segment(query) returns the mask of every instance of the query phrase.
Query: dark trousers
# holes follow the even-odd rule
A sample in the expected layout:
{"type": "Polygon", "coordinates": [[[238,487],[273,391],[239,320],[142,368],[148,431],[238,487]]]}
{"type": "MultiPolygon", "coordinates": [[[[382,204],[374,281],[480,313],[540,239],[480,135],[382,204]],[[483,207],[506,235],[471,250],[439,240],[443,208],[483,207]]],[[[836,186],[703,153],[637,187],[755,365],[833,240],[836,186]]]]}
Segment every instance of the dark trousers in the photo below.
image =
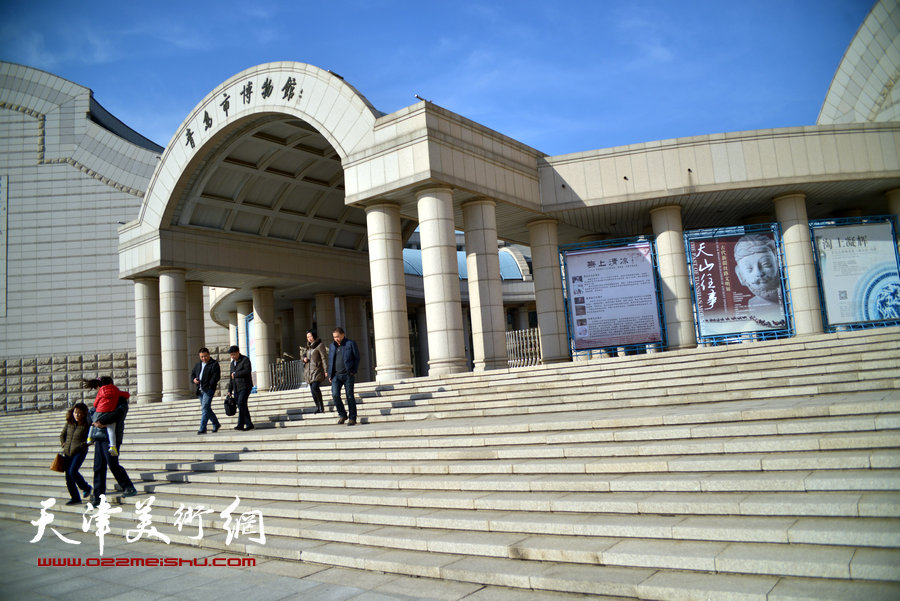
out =
{"type": "Polygon", "coordinates": [[[356,420],[357,415],[357,411],[354,393],[354,384],[355,376],[348,374],[340,374],[332,377],[332,396],[338,413],[340,417],[356,420]],[[347,399],[347,412],[341,400],[340,390],[343,385],[347,399]]]}
{"type": "Polygon", "coordinates": [[[320,382],[314,381],[309,383],[310,391],[316,407],[319,411],[324,411],[324,406],[323,395],[322,395],[320,382]]]}
{"type": "MultiPolygon", "coordinates": [[[[118,484],[124,489],[134,486],[126,471],[119,463],[119,457],[110,455],[109,452],[109,440],[96,440],[94,444],[93,473],[94,471],[93,486],[93,494],[98,497],[102,494],[106,494],[106,484],[107,468],[111,471],[118,484]]],[[[121,449],[121,442],[118,447],[121,449]]]]}
{"type": "Polygon", "coordinates": [[[77,453],[69,458],[69,464],[65,474],[66,484],[71,500],[76,501],[81,501],[81,496],[79,490],[87,492],[90,487],[79,471],[87,455],[87,447],[82,451],[77,453]]]}
{"type": "Polygon", "coordinates": [[[238,419],[237,428],[246,429],[253,426],[248,407],[248,401],[250,393],[250,388],[242,388],[244,389],[239,389],[234,392],[234,398],[236,402],[238,411],[238,419]]]}

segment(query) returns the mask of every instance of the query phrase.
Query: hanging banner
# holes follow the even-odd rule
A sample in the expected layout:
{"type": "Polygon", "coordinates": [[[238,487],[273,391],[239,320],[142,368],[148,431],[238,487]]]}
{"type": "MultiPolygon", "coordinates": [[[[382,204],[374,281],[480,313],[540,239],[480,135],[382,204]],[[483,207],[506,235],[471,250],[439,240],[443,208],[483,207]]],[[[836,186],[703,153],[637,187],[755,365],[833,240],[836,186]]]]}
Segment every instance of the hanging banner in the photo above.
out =
{"type": "Polygon", "coordinates": [[[575,351],[638,344],[652,344],[662,341],[657,292],[650,243],[639,243],[623,247],[570,251],[563,254],[566,267],[570,329],[573,336],[575,351]]]}
{"type": "Polygon", "coordinates": [[[817,258],[817,264],[827,323],[835,325],[896,320],[900,319],[900,273],[898,269],[897,244],[891,223],[886,221],[879,223],[855,224],[812,228],[817,258]]]}
{"type": "Polygon", "coordinates": [[[781,266],[774,231],[763,231],[757,233],[688,238],[699,338],[773,330],[782,330],[788,328],[785,305],[781,266]]]}

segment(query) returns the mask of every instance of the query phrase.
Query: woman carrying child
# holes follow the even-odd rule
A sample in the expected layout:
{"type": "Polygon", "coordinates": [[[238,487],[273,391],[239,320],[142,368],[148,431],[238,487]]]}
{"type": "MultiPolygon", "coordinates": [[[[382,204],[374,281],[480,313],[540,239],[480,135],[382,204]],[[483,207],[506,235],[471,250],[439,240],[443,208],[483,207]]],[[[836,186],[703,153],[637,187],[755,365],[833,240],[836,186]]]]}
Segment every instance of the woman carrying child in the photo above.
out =
{"type": "Polygon", "coordinates": [[[79,471],[87,455],[88,447],[86,440],[91,423],[87,422],[88,408],[83,402],[78,402],[66,412],[66,422],[60,434],[61,453],[69,459],[68,466],[65,475],[67,487],[71,498],[65,505],[76,505],[82,503],[82,498],[79,492],[79,488],[87,498],[92,490],[79,471]]]}

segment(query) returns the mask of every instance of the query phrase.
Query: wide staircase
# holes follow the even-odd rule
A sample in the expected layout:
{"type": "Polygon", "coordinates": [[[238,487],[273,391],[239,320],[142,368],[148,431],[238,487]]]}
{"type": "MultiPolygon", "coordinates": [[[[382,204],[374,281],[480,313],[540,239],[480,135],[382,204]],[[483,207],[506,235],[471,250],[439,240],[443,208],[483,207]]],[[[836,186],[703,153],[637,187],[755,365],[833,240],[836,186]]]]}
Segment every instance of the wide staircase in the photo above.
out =
{"type": "MultiPolygon", "coordinates": [[[[335,413],[313,414],[308,390],[252,395],[253,432],[234,432],[235,418],[224,418],[220,432],[197,437],[199,410],[197,401],[132,406],[121,456],[141,495],[125,500],[108,536],[122,536],[139,523],[135,504],[153,496],[152,523],[174,543],[226,552],[539,591],[661,600],[900,599],[900,327],[587,361],[566,364],[414,380],[390,385],[358,384],[360,425],[337,426],[335,413]],[[236,500],[241,499],[231,518],[243,512],[262,516],[265,542],[252,525],[229,540],[222,511],[236,500]],[[203,537],[198,538],[198,519],[176,527],[188,508],[198,511],[212,509],[202,515],[203,537]]],[[[42,499],[56,498],[54,526],[81,527],[84,506],[67,507],[63,476],[47,470],[63,421],[62,412],[3,416],[0,446],[0,519],[37,520],[42,499]]],[[[91,452],[82,471],[90,482],[91,452]]]]}

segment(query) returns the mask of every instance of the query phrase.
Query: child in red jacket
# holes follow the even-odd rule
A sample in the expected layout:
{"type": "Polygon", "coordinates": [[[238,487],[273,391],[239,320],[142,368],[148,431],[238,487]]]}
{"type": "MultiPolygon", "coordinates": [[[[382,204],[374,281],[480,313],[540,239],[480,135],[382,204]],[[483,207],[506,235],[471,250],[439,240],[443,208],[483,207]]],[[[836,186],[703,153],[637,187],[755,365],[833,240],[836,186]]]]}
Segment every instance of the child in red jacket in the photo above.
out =
{"type": "MultiPolygon", "coordinates": [[[[87,388],[98,390],[93,406],[91,421],[92,423],[109,413],[114,412],[118,406],[120,397],[130,398],[130,393],[120,390],[114,385],[111,377],[103,376],[97,379],[84,381],[87,388]]],[[[118,455],[116,435],[116,422],[107,423],[107,428],[102,429],[92,425],[87,440],[88,444],[92,443],[94,438],[102,437],[101,430],[105,430],[109,440],[109,452],[113,457],[118,455]]]]}

